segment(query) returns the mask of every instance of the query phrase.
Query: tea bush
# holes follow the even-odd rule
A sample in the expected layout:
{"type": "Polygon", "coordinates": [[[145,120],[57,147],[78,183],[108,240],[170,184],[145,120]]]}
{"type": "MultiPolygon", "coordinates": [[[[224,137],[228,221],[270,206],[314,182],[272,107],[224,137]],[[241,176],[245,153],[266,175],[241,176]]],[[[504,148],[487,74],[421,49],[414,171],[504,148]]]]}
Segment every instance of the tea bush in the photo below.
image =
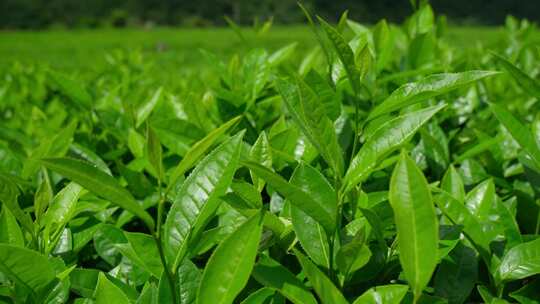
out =
{"type": "Polygon", "coordinates": [[[305,12],[319,47],[305,50],[292,43],[272,53],[258,47],[225,63],[211,52],[204,52],[211,78],[193,73],[193,79],[178,78],[174,84],[161,85],[149,69],[150,63],[137,52],[110,53],[107,66],[94,75],[69,75],[41,66],[15,65],[6,72],[0,85],[0,303],[326,303],[538,303],[540,299],[540,111],[539,50],[536,25],[508,18],[504,34],[506,43],[485,47],[480,44],[458,49],[447,42],[445,26],[426,3],[401,26],[381,21],[371,28],[343,17],[336,27],[305,12]]]}

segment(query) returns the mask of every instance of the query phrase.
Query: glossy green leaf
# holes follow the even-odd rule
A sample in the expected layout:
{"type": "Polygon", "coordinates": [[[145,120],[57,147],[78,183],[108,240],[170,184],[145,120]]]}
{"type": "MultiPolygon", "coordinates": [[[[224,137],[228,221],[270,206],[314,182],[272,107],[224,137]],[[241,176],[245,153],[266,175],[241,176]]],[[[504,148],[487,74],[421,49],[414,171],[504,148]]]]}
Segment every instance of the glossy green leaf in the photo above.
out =
{"type": "Polygon", "coordinates": [[[12,214],[7,207],[4,206],[0,213],[0,243],[3,243],[18,246],[24,247],[25,240],[24,239],[23,234],[18,224],[16,218],[12,214]]]}
{"type": "Polygon", "coordinates": [[[502,281],[510,281],[525,278],[540,273],[540,239],[535,240],[517,245],[508,251],[503,257],[498,269],[498,275],[502,281]]]}
{"type": "Polygon", "coordinates": [[[217,247],[208,261],[203,274],[197,296],[197,303],[232,303],[238,294],[243,288],[247,282],[253,267],[257,253],[262,230],[262,213],[258,213],[243,224],[217,247]]]}
{"type": "Polygon", "coordinates": [[[262,255],[253,269],[252,276],[260,283],[265,286],[275,289],[293,303],[296,304],[313,304],[317,303],[316,299],[308,290],[300,280],[286,268],[266,255],[262,255]]]}
{"type": "Polygon", "coordinates": [[[176,195],[163,227],[163,237],[165,249],[174,269],[179,264],[183,251],[182,246],[186,247],[189,234],[198,235],[218,207],[220,196],[224,195],[236,170],[242,142],[243,133],[239,133],[219,146],[200,162],[184,182],[176,195]]]}
{"type": "Polygon", "coordinates": [[[139,128],[142,124],[147,119],[161,99],[162,97],[162,93],[163,89],[164,88],[160,87],[155,92],[152,97],[141,106],[137,111],[135,119],[136,119],[135,126],[137,128],[139,128]]]}
{"type": "Polygon", "coordinates": [[[343,65],[355,94],[358,95],[360,91],[360,86],[359,82],[361,77],[355,63],[354,53],[348,44],[344,39],[340,33],[320,17],[318,19],[322,26],[327,36],[331,42],[339,58],[343,65]]]}
{"type": "Polygon", "coordinates": [[[516,300],[520,303],[527,304],[536,304],[540,303],[540,293],[537,292],[540,290],[540,279],[536,279],[519,289],[510,293],[510,297],[516,300]]]}
{"type": "Polygon", "coordinates": [[[16,184],[7,176],[0,174],[0,202],[2,202],[2,207],[6,209],[6,206],[19,222],[23,228],[29,232],[33,233],[33,223],[31,218],[29,214],[24,212],[19,205],[18,198],[20,193],[18,188],[16,184]]]}
{"type": "Polygon", "coordinates": [[[305,274],[312,285],[314,289],[322,303],[327,304],[345,304],[349,302],[344,298],[341,292],[325,274],[312,262],[298,250],[294,249],[293,251],[295,255],[300,263],[305,274]]]}
{"type": "Polygon", "coordinates": [[[441,189],[445,191],[451,195],[457,200],[461,202],[465,202],[465,190],[463,182],[461,177],[452,164],[443,177],[441,184],[441,189]]]}
{"type": "Polygon", "coordinates": [[[186,259],[182,263],[178,269],[177,274],[178,278],[179,298],[180,304],[191,304],[196,302],[197,291],[201,281],[202,273],[192,261],[186,259]]]}
{"type": "Polygon", "coordinates": [[[250,162],[244,162],[245,165],[263,179],[278,192],[290,201],[292,205],[298,208],[318,222],[325,230],[328,234],[335,231],[336,223],[337,208],[335,191],[322,174],[315,169],[305,164],[300,164],[297,169],[299,178],[306,180],[310,180],[310,185],[297,186],[288,182],[279,175],[256,163],[250,162]],[[313,189],[317,190],[313,193],[308,192],[313,189]]]}
{"type": "Polygon", "coordinates": [[[252,293],[245,299],[240,303],[243,304],[253,304],[270,303],[270,301],[271,297],[275,294],[275,290],[269,288],[264,287],[252,293]]]}
{"type": "Polygon", "coordinates": [[[405,296],[408,290],[408,286],[404,285],[385,285],[373,287],[364,293],[353,302],[353,304],[399,304],[405,296]]]}
{"type": "Polygon", "coordinates": [[[495,59],[502,65],[503,69],[507,71],[515,80],[517,84],[523,88],[528,94],[535,97],[540,98],[540,82],[539,82],[528,75],[516,66],[509,61],[503,57],[495,53],[492,53],[495,59]]]}
{"type": "Polygon", "coordinates": [[[406,142],[411,139],[418,129],[423,125],[434,115],[445,106],[441,105],[402,115],[385,123],[374,132],[367,140],[353,159],[346,174],[344,182],[348,189],[365,180],[376,167],[378,163],[378,161],[397,149],[406,142]]]}
{"type": "Polygon", "coordinates": [[[418,299],[431,278],[437,264],[438,232],[438,222],[430,191],[426,180],[423,174],[405,152],[402,152],[400,159],[395,168],[390,181],[390,188],[389,199],[394,211],[398,240],[399,258],[406,278],[414,293],[414,297],[418,299]]]}
{"type": "Polygon", "coordinates": [[[48,168],[61,174],[79,184],[83,187],[125,209],[141,218],[150,229],[154,230],[154,220],[139,204],[125,188],[121,187],[117,180],[93,166],[85,162],[73,159],[65,158],[54,158],[50,159],[41,159],[42,164],[48,168]]]}
{"type": "MultiPolygon", "coordinates": [[[[291,209],[291,220],[298,239],[305,250],[315,263],[324,267],[329,267],[329,246],[328,239],[323,227],[315,220],[303,211],[292,202],[291,209]]],[[[311,196],[312,202],[304,202],[308,205],[328,206],[332,208],[331,212],[337,213],[337,197],[333,188],[317,170],[305,164],[300,164],[295,170],[291,177],[290,184],[300,188],[311,196]]]]}
{"type": "Polygon", "coordinates": [[[153,275],[157,278],[160,278],[163,270],[163,266],[161,263],[159,252],[153,237],[147,234],[131,232],[124,232],[124,234],[128,243],[124,243],[116,244],[115,246],[122,254],[124,256],[128,258],[135,264],[153,275]]]}
{"type": "MultiPolygon", "coordinates": [[[[267,137],[265,132],[262,131],[252,147],[249,154],[251,160],[271,169],[272,167],[272,154],[270,144],[267,137]]],[[[262,191],[264,184],[264,180],[259,179],[253,172],[250,172],[252,181],[253,183],[259,191],[262,191]]]]}
{"type": "Polygon", "coordinates": [[[46,287],[55,279],[55,274],[54,269],[45,256],[35,251],[12,245],[4,244],[0,244],[0,271],[15,284],[24,288],[27,288],[37,294],[40,291],[46,287]]]}
{"type": "Polygon", "coordinates": [[[230,120],[214,130],[202,139],[196,143],[186,152],[185,156],[178,165],[173,171],[169,180],[169,188],[176,183],[177,179],[181,176],[188,170],[194,166],[200,159],[212,146],[219,139],[243,117],[238,116],[230,120]]]}
{"type": "Polygon", "coordinates": [[[434,97],[473,83],[484,78],[498,74],[498,72],[488,71],[466,71],[468,72],[456,73],[434,74],[424,78],[417,82],[410,83],[403,85],[397,89],[387,98],[369,113],[367,120],[371,120],[377,117],[434,97]]]}
{"type": "Polygon", "coordinates": [[[338,143],[333,124],[326,114],[326,108],[321,99],[304,81],[296,77],[294,81],[288,81],[278,78],[276,81],[276,87],[284,101],[286,106],[294,121],[302,131],[303,133],[316,148],[323,158],[339,176],[343,170],[343,157],[341,149],[338,143]]]}
{"type": "Polygon", "coordinates": [[[507,110],[501,106],[497,104],[491,103],[490,107],[495,116],[499,121],[510,133],[514,139],[537,164],[537,166],[540,166],[540,147],[531,131],[507,110]]]}
{"type": "Polygon", "coordinates": [[[130,300],[129,299],[120,288],[107,279],[106,275],[100,272],[98,279],[94,295],[94,303],[99,304],[112,303],[110,302],[121,304],[129,304],[130,300]]]}

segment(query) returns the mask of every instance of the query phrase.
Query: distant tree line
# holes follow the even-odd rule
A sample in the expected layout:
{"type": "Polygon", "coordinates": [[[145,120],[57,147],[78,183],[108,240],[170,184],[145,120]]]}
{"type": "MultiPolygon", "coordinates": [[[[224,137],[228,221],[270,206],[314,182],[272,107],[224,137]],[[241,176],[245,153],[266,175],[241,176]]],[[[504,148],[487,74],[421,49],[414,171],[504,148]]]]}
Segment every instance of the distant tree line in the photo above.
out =
{"type": "MultiPolygon", "coordinates": [[[[297,4],[297,0],[0,0],[0,29],[17,29],[22,28],[35,29],[59,26],[72,27],[91,27],[112,26],[117,27],[153,24],[158,25],[208,26],[225,24],[223,16],[226,15],[239,24],[251,24],[255,19],[262,20],[273,17],[275,22],[285,24],[305,22],[303,15],[297,4]]],[[[450,20],[475,24],[502,24],[507,14],[536,21],[540,20],[540,0],[433,0],[431,3],[436,13],[447,15],[450,20]]],[[[396,22],[400,22],[413,11],[409,0],[302,0],[303,4],[312,11],[330,20],[336,20],[343,11],[348,9],[350,18],[362,22],[371,23],[383,18],[396,22]]]]}

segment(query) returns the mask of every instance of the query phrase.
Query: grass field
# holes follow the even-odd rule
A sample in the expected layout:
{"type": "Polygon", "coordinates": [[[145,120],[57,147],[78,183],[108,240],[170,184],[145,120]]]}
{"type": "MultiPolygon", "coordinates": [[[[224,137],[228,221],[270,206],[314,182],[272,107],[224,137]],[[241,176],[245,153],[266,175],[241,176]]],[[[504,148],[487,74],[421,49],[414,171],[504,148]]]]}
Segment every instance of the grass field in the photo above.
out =
{"type": "MultiPolygon", "coordinates": [[[[14,62],[47,64],[55,68],[68,71],[79,70],[93,70],[105,63],[105,54],[118,49],[138,49],[157,62],[156,64],[169,71],[200,66],[204,64],[199,52],[193,52],[197,49],[205,49],[225,57],[235,53],[241,53],[254,47],[261,47],[273,50],[296,41],[300,48],[308,49],[315,45],[316,41],[307,26],[277,26],[261,37],[257,37],[248,30],[245,30],[246,41],[242,41],[230,28],[184,29],[173,28],[135,29],[74,30],[72,31],[62,30],[27,32],[0,32],[0,70],[14,62]]],[[[486,45],[494,44],[502,40],[502,27],[451,27],[446,36],[447,42],[457,47],[470,47],[480,43],[486,45]]]]}

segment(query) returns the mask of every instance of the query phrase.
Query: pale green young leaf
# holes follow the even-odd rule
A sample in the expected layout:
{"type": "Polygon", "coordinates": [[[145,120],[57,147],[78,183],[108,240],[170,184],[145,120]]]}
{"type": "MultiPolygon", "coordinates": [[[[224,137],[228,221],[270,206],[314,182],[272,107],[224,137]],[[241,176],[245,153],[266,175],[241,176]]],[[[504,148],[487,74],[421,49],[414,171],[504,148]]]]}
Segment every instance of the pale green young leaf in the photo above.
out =
{"type": "Polygon", "coordinates": [[[353,159],[345,176],[345,182],[347,189],[350,189],[367,178],[378,165],[378,161],[397,149],[403,144],[412,138],[412,137],[419,129],[423,125],[434,115],[444,107],[444,105],[439,105],[414,112],[408,113],[391,120],[385,123],[374,132],[367,140],[353,159]]]}
{"type": "Polygon", "coordinates": [[[258,213],[248,220],[238,228],[217,247],[208,261],[203,273],[199,289],[197,295],[197,303],[221,303],[226,304],[233,303],[234,300],[247,283],[253,267],[257,253],[262,230],[262,213],[258,213]]]}
{"type": "Polygon", "coordinates": [[[382,115],[389,113],[428,99],[468,85],[484,78],[498,74],[498,72],[488,71],[466,71],[468,72],[455,73],[434,74],[423,78],[416,82],[405,84],[393,91],[391,95],[369,113],[367,120],[371,120],[382,115]]]}
{"type": "Polygon", "coordinates": [[[409,288],[405,285],[396,285],[386,285],[373,287],[365,292],[352,303],[354,304],[399,304],[405,296],[409,288]]]}
{"type": "Polygon", "coordinates": [[[498,62],[502,65],[503,69],[507,71],[515,80],[518,85],[530,95],[535,97],[540,98],[540,82],[532,78],[519,68],[513,64],[505,58],[493,52],[491,53],[498,62]]]}
{"type": "Polygon", "coordinates": [[[0,244],[0,270],[7,278],[20,287],[27,288],[36,294],[44,288],[55,279],[55,273],[53,268],[47,257],[35,251],[17,246],[5,244],[0,244]]]}
{"type": "Polygon", "coordinates": [[[534,160],[536,164],[540,167],[540,147],[531,131],[507,110],[503,107],[497,104],[490,103],[490,107],[491,109],[497,119],[508,131],[514,139],[529,156],[534,160]]]}
{"type": "Polygon", "coordinates": [[[163,227],[163,238],[166,252],[173,269],[179,264],[182,252],[181,248],[187,246],[186,242],[190,234],[198,235],[218,207],[220,196],[224,195],[231,181],[236,170],[242,144],[243,131],[225,142],[214,150],[200,162],[184,182],[176,195],[163,227]]]}
{"type": "Polygon", "coordinates": [[[141,107],[137,110],[136,117],[135,127],[138,128],[144,123],[162,98],[163,93],[163,88],[159,87],[154,93],[150,99],[143,103],[141,107]]]}
{"type": "Polygon", "coordinates": [[[447,171],[443,177],[441,184],[441,189],[445,191],[451,195],[456,199],[461,202],[465,202],[465,191],[463,182],[461,177],[453,165],[450,165],[447,171]]]}
{"type": "Polygon", "coordinates": [[[297,77],[294,81],[288,81],[278,78],[276,81],[276,87],[283,99],[288,110],[294,121],[332,169],[333,169],[336,175],[341,175],[343,171],[343,157],[340,145],[339,146],[333,123],[326,114],[326,108],[321,99],[307,83],[297,77]]]}
{"type": "Polygon", "coordinates": [[[0,215],[0,243],[4,243],[12,245],[24,247],[25,240],[22,232],[18,224],[16,219],[9,210],[10,209],[3,205],[0,215]]]}
{"type": "MultiPolygon", "coordinates": [[[[249,154],[251,160],[271,169],[272,167],[272,154],[271,147],[265,132],[262,131],[252,147],[249,154]]],[[[259,179],[251,170],[250,172],[252,182],[259,191],[262,191],[264,184],[264,180],[259,179]]]]}
{"type": "Polygon", "coordinates": [[[61,73],[52,70],[47,72],[50,78],[65,96],[66,96],[78,105],[86,109],[91,109],[93,106],[93,101],[92,97],[88,92],[82,83],[71,78],[61,73]]]}
{"type": "Polygon", "coordinates": [[[431,278],[437,264],[438,256],[438,221],[427,181],[423,174],[417,167],[413,160],[403,151],[400,158],[393,172],[390,182],[389,198],[394,214],[397,230],[399,257],[405,276],[414,293],[414,298],[418,299],[431,278]]]}
{"type": "Polygon", "coordinates": [[[260,284],[275,289],[293,303],[296,304],[316,304],[317,302],[315,298],[308,290],[300,280],[286,268],[266,255],[262,255],[259,259],[253,270],[252,275],[260,284]]]}
{"type": "Polygon", "coordinates": [[[131,303],[129,299],[123,291],[109,280],[104,273],[100,272],[99,274],[97,283],[93,298],[95,304],[106,304],[110,303],[125,304],[129,304],[131,303]]]}
{"type": "Polygon", "coordinates": [[[172,173],[169,180],[168,189],[174,185],[180,176],[181,176],[188,170],[194,166],[200,159],[213,145],[217,141],[243,117],[237,116],[212,131],[202,139],[197,142],[186,152],[185,157],[181,161],[175,168],[172,173]]]}
{"type": "Polygon", "coordinates": [[[498,269],[498,275],[501,281],[509,281],[521,279],[540,273],[540,238],[535,240],[517,245],[508,251],[503,257],[498,269]]]}
{"type": "Polygon", "coordinates": [[[302,174],[306,174],[309,178],[313,178],[312,184],[301,187],[288,182],[279,175],[256,163],[252,162],[244,162],[245,165],[263,179],[279,193],[289,200],[291,204],[293,204],[315,220],[324,228],[327,234],[335,232],[336,222],[337,208],[335,196],[331,193],[326,192],[321,197],[319,192],[315,193],[311,193],[306,189],[313,189],[313,187],[324,187],[321,189],[332,189],[326,180],[323,175],[313,168],[303,164],[299,165],[302,174]],[[322,201],[322,197],[332,197],[331,201],[322,201]]]}
{"type": "Polygon", "coordinates": [[[93,166],[83,161],[66,158],[50,158],[48,159],[42,159],[41,162],[44,166],[66,177],[79,184],[83,187],[97,195],[104,198],[141,218],[150,229],[154,230],[154,220],[139,204],[133,197],[130,192],[121,186],[116,179],[93,166]]]}
{"type": "Polygon", "coordinates": [[[16,184],[7,176],[0,173],[0,202],[2,202],[2,207],[6,209],[6,206],[19,222],[24,229],[30,233],[34,233],[33,222],[29,214],[23,211],[20,206],[18,202],[18,197],[20,193],[18,188],[16,184]]]}
{"type": "Polygon", "coordinates": [[[361,77],[355,63],[354,53],[348,44],[344,39],[340,33],[329,24],[321,18],[319,16],[318,19],[322,26],[327,36],[331,42],[343,65],[348,77],[354,92],[357,96],[360,92],[360,86],[359,82],[361,77]]]}
{"type": "Polygon", "coordinates": [[[333,283],[318,267],[299,251],[295,249],[292,250],[300,263],[305,274],[313,287],[319,298],[323,304],[347,304],[348,302],[344,297],[340,290],[336,287],[333,283]]]}

